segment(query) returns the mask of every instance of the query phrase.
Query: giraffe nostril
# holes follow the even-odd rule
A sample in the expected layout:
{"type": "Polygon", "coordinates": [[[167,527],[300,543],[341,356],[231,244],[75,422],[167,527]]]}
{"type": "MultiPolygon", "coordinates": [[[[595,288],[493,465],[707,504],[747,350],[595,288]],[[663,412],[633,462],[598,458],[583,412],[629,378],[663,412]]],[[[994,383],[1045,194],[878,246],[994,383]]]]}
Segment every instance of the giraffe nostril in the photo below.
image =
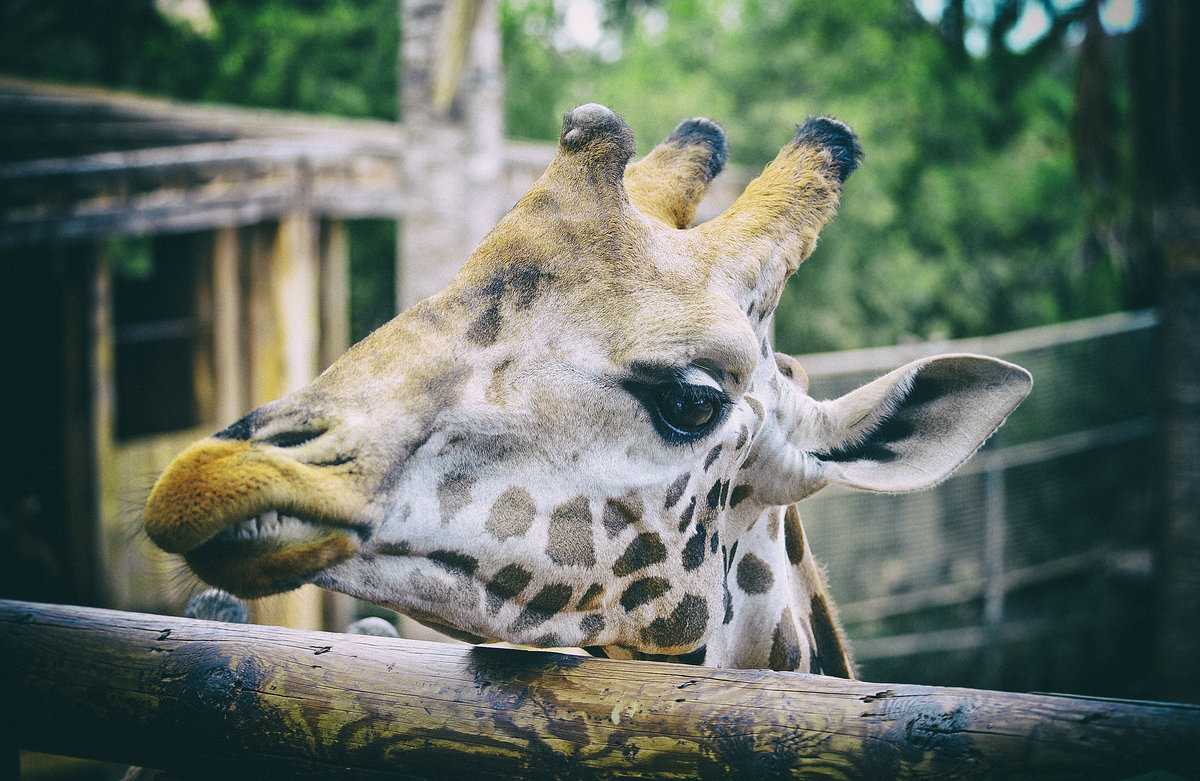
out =
{"type": "Polygon", "coordinates": [[[248,414],[236,422],[224,429],[214,434],[214,438],[241,441],[248,441],[256,428],[255,420],[258,416],[257,410],[248,414]]]}
{"type": "Polygon", "coordinates": [[[283,448],[292,448],[301,446],[319,437],[328,431],[328,426],[307,426],[284,430],[267,435],[260,440],[267,444],[283,448]]]}
{"type": "Polygon", "coordinates": [[[232,425],[213,435],[215,438],[244,441],[251,441],[283,448],[295,448],[311,442],[326,433],[332,427],[328,422],[310,417],[299,420],[287,420],[287,416],[276,417],[269,414],[264,414],[261,408],[250,413],[232,425]]]}

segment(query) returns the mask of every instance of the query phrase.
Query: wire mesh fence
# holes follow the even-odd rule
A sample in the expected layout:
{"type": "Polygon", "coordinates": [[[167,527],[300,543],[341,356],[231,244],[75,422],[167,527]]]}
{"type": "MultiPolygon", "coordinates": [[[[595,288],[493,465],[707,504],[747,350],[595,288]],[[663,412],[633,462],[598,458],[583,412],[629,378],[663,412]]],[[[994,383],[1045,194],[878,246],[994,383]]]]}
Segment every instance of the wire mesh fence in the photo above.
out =
{"type": "Polygon", "coordinates": [[[909,495],[863,494],[830,487],[799,506],[816,556],[827,565],[830,587],[852,641],[864,678],[1026,691],[1035,690],[1118,696],[1147,696],[1149,683],[1144,662],[1152,633],[1153,545],[1160,493],[1156,465],[1154,393],[1156,314],[1143,310],[987,338],[800,357],[816,398],[834,398],[916,357],[945,352],[973,352],[1005,358],[1031,370],[1034,391],[974,459],[936,489],[909,495]]]}

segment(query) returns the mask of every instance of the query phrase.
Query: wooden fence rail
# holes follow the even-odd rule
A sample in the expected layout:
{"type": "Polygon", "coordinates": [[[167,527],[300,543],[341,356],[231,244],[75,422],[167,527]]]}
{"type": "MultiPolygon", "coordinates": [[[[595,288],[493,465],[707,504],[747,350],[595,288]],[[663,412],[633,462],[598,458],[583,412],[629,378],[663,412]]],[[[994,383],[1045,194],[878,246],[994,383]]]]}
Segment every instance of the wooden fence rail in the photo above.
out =
{"type": "Polygon", "coordinates": [[[1200,771],[1200,706],[858,682],[771,671],[720,670],[650,662],[621,662],[552,653],[458,646],[214,622],[77,607],[0,600],[0,643],[6,662],[0,681],[0,742],[11,769],[16,748],[164,768],[175,778],[668,778],[1127,778],[1158,771],[1157,779],[1194,778],[1200,771]]]}

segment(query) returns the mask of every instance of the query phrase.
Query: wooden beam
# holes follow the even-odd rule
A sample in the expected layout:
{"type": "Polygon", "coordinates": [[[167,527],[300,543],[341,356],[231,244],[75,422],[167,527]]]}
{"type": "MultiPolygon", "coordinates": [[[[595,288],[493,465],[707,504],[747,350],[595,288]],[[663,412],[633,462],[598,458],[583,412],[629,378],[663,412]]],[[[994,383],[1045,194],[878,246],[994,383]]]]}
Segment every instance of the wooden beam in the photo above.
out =
{"type": "Polygon", "coordinates": [[[141,146],[164,145],[218,138],[253,138],[295,136],[323,138],[371,138],[385,140],[395,136],[395,124],[384,120],[353,119],[268,109],[179,102],[91,86],[59,85],[0,74],[0,114],[6,121],[0,123],[0,141],[20,142],[26,138],[44,142],[46,134],[57,135],[72,143],[94,139],[111,150],[127,140],[141,146]]]}
{"type": "Polygon", "coordinates": [[[94,236],[200,230],[277,219],[302,207],[321,215],[349,217],[396,216],[408,208],[399,173],[401,143],[398,130],[390,142],[323,139],[259,139],[118,152],[0,164],[0,247],[94,236]]]}
{"type": "Polygon", "coordinates": [[[870,683],[771,671],[721,670],[651,662],[623,662],[557,654],[218,623],[66,606],[0,601],[0,631],[6,653],[0,733],[24,749],[165,768],[178,778],[383,778],[875,778],[1016,777],[1027,779],[1123,778],[1159,771],[1192,778],[1200,762],[1200,706],[870,683]]]}

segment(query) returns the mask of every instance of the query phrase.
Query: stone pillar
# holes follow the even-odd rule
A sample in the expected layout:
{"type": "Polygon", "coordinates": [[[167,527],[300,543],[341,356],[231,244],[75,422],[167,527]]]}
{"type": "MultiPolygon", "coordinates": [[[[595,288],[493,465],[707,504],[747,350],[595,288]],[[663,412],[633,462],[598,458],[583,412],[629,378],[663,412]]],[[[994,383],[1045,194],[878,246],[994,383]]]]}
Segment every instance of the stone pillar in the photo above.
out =
{"type": "Polygon", "coordinates": [[[401,125],[405,140],[404,169],[406,184],[417,207],[408,212],[400,225],[397,277],[397,306],[402,310],[441,290],[462,265],[469,254],[510,205],[501,201],[501,177],[503,170],[503,99],[497,0],[407,0],[401,3],[402,40],[400,92],[401,125]]]}

